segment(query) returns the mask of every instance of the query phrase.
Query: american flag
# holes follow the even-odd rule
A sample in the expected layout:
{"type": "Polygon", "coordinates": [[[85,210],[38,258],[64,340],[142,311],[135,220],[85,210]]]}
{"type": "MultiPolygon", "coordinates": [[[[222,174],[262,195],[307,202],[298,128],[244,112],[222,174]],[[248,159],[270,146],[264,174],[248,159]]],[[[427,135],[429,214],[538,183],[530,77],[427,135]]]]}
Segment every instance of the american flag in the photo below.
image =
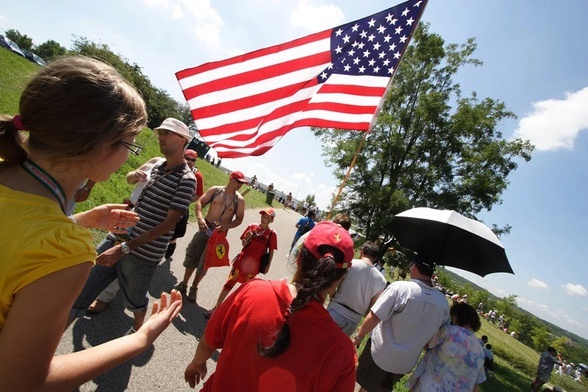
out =
{"type": "Polygon", "coordinates": [[[270,149],[292,128],[307,126],[369,131],[384,95],[405,49],[425,7],[427,0],[411,0],[368,17],[282,44],[262,49],[221,61],[213,62],[177,72],[176,76],[189,106],[199,132],[206,143],[215,150],[222,159],[262,155],[270,149]]]}

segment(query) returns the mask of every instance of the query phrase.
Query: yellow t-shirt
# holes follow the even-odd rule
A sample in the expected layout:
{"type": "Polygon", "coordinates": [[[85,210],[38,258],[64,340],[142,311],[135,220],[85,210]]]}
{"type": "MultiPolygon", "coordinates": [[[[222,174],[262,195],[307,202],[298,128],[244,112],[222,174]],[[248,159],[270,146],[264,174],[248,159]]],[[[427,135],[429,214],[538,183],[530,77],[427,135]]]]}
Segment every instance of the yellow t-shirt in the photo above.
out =
{"type": "Polygon", "coordinates": [[[0,228],[0,237],[2,244],[0,254],[0,331],[1,331],[16,295],[23,287],[51,273],[85,262],[95,262],[96,254],[90,231],[73,223],[60,209],[57,203],[43,197],[14,190],[0,184],[0,209],[1,213],[0,228]]]}

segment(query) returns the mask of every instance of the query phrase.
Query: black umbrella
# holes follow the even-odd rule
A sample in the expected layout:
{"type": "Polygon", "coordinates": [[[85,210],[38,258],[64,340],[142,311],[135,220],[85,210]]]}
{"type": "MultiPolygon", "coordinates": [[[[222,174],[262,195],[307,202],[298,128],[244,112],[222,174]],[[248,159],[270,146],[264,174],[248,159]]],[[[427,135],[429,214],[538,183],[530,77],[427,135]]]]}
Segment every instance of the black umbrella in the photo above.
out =
{"type": "Polygon", "coordinates": [[[514,273],[507,258],[503,245],[493,232],[485,225],[478,221],[470,219],[452,210],[440,210],[421,207],[408,210],[396,215],[385,227],[396,239],[400,246],[428,256],[439,265],[451,266],[478,274],[483,277],[488,274],[498,272],[514,273]]]}

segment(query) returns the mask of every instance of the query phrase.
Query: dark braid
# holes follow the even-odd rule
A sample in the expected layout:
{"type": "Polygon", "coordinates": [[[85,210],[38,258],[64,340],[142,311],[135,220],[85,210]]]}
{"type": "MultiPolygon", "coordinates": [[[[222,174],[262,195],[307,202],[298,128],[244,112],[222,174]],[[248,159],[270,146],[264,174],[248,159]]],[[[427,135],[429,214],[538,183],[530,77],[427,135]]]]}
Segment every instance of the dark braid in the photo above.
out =
{"type": "MultiPolygon", "coordinates": [[[[299,266],[294,278],[294,282],[298,288],[297,296],[293,300],[284,315],[284,323],[279,331],[277,332],[275,340],[271,345],[264,347],[258,344],[258,352],[260,356],[267,358],[273,358],[282,354],[290,346],[290,323],[295,314],[313,299],[320,301],[322,303],[321,293],[327,289],[345,274],[345,269],[336,268],[334,259],[330,254],[317,261],[304,246],[299,254],[299,266]]],[[[341,253],[338,249],[326,246],[318,248],[321,254],[330,253],[334,254],[341,253]]]]}

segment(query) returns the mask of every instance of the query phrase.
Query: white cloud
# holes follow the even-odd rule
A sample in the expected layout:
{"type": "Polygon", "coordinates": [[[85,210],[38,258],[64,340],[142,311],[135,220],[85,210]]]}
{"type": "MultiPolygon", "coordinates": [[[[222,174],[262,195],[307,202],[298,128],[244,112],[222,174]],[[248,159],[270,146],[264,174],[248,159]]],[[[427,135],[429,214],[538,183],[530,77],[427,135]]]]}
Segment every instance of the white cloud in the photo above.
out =
{"type": "Polygon", "coordinates": [[[548,285],[546,283],[535,278],[532,278],[528,283],[527,281],[527,285],[534,288],[544,290],[548,289],[548,285]]]}
{"type": "Polygon", "coordinates": [[[575,141],[580,131],[588,128],[588,87],[586,87],[576,92],[567,93],[564,100],[551,99],[533,103],[534,111],[520,120],[518,129],[514,133],[514,137],[530,140],[535,145],[537,149],[545,151],[561,149],[564,148],[569,150],[573,149],[575,141]]]}
{"type": "Polygon", "coordinates": [[[584,287],[582,285],[578,284],[567,283],[563,288],[567,295],[575,297],[581,297],[583,298],[588,297],[588,290],[584,287]]]}
{"type": "Polygon", "coordinates": [[[333,4],[316,6],[309,4],[309,0],[302,0],[298,2],[291,15],[290,21],[293,26],[302,28],[309,33],[319,32],[336,26],[342,24],[344,20],[344,13],[340,8],[333,4]]]}
{"type": "Polygon", "coordinates": [[[220,15],[211,5],[209,0],[144,0],[146,5],[153,7],[158,7],[163,8],[169,11],[173,20],[180,20],[188,18],[190,25],[194,26],[192,30],[197,38],[209,46],[217,46],[220,41],[220,33],[223,25],[223,21],[220,15]]]}

